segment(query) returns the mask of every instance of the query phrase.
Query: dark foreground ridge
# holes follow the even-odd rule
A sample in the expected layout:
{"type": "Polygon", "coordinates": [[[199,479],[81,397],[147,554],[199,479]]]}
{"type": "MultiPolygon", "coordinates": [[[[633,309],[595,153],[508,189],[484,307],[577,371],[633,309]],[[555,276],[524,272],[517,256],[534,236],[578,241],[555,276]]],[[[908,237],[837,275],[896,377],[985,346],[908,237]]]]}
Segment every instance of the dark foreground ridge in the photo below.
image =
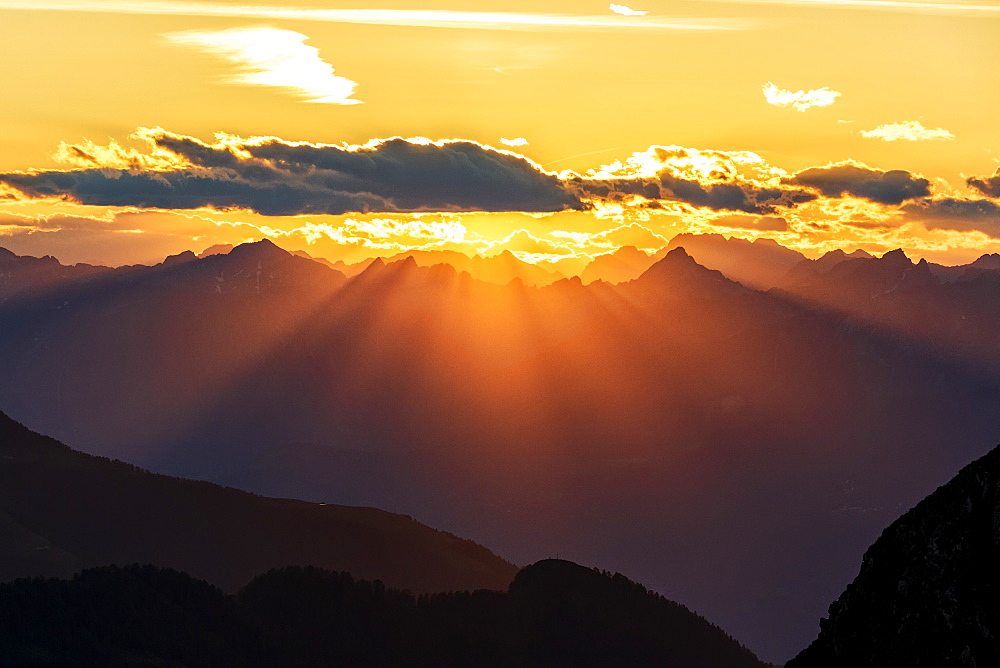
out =
{"type": "Polygon", "coordinates": [[[267,569],[291,565],[310,565],[343,570],[418,592],[507,588],[517,568],[476,543],[427,527],[410,518],[374,509],[268,498],[212,484],[153,474],[128,464],[77,452],[54,440],[34,433],[0,412],[0,581],[29,576],[67,576],[84,568],[117,563],[149,563],[180,569],[232,592],[267,569]]]}
{"type": "Polygon", "coordinates": [[[819,638],[788,664],[785,668],[882,667],[903,666],[914,668],[947,666],[969,668],[1000,665],[1000,470],[1000,446],[967,467],[891,525],[865,554],[859,575],[830,607],[829,619],[821,619],[819,638]]]}
{"type": "Polygon", "coordinates": [[[70,581],[54,579],[20,580],[0,587],[0,665],[368,666],[670,666],[678,668],[762,668],[753,654],[703,618],[618,575],[597,572],[566,561],[546,560],[521,570],[507,593],[486,590],[419,596],[327,570],[293,567],[274,570],[257,577],[233,597],[183,573],[148,566],[108,567],[83,571],[70,581]]]}

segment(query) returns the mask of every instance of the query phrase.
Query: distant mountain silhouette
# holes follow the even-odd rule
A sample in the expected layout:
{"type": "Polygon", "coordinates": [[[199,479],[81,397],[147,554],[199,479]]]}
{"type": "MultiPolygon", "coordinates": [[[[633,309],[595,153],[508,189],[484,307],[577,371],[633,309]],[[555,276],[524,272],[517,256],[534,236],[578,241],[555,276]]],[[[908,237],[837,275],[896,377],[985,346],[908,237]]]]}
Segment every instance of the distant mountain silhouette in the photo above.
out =
{"type": "Polygon", "coordinates": [[[1000,665],[1000,533],[1000,447],[971,464],[887,528],[864,555],[860,573],[829,610],[829,617],[821,620],[819,638],[789,664],[786,668],[832,668],[841,666],[926,668],[942,666],[967,667],[1000,665]]]}
{"type": "MultiPolygon", "coordinates": [[[[490,283],[505,284],[518,278],[524,285],[544,286],[562,278],[561,274],[521,260],[508,250],[492,256],[485,257],[477,254],[470,256],[457,251],[447,250],[411,250],[396,254],[384,259],[388,264],[411,257],[418,266],[427,267],[443,264],[451,266],[458,272],[466,272],[476,279],[490,283]]],[[[341,261],[329,265],[350,277],[359,274],[375,260],[368,259],[352,264],[346,264],[341,261]]]]}
{"type": "Polygon", "coordinates": [[[715,290],[705,290],[705,298],[714,298],[717,291],[723,291],[727,294],[737,293],[749,294],[748,290],[725,276],[723,272],[699,264],[681,245],[672,249],[639,276],[635,285],[656,289],[661,288],[671,297],[676,296],[683,298],[693,290],[697,290],[712,284],[715,290]]]}
{"type": "Polygon", "coordinates": [[[841,263],[851,259],[871,259],[875,257],[863,250],[858,250],[848,254],[839,248],[826,253],[817,259],[803,259],[795,265],[779,280],[778,284],[784,285],[793,284],[826,272],[841,263]]]}
{"type": "Polygon", "coordinates": [[[83,264],[68,266],[62,265],[56,258],[49,256],[38,258],[27,256],[19,256],[4,248],[0,248],[0,305],[16,297],[24,298],[37,295],[48,289],[73,281],[77,281],[93,277],[109,271],[108,267],[83,264]]]}
{"type": "Polygon", "coordinates": [[[682,606],[667,600],[618,575],[603,574],[565,561],[548,560],[526,568],[517,575],[508,592],[482,591],[440,594],[420,597],[348,575],[314,568],[284,568],[258,576],[233,597],[183,573],[151,567],[103,568],[84,571],[70,580],[24,580],[0,586],[0,662],[5,665],[368,666],[672,666],[678,668],[764,668],[764,664],[719,629],[682,606]]]}
{"type": "Polygon", "coordinates": [[[1000,270],[1000,253],[994,253],[990,254],[985,254],[981,256],[976,260],[968,265],[967,266],[968,268],[988,270],[1000,270]]]}
{"type": "MultiPolygon", "coordinates": [[[[321,257],[315,257],[303,250],[296,251],[292,251],[290,254],[312,260],[333,269],[340,271],[346,275],[346,272],[341,271],[337,264],[331,262],[325,258],[321,257]]],[[[344,262],[339,263],[340,267],[345,267],[344,262]]]]}
{"type": "Polygon", "coordinates": [[[85,567],[117,563],[148,562],[184,570],[231,591],[266,569],[288,565],[312,565],[346,570],[418,592],[484,588],[505,589],[516,569],[477,544],[423,526],[410,518],[373,509],[306,503],[292,500],[267,498],[212,484],[152,474],[125,463],[79,453],[51,439],[32,432],[0,413],[0,581],[27,576],[69,575],[85,567]]]}
{"type": "Polygon", "coordinates": [[[581,280],[585,283],[590,283],[597,280],[602,280],[609,283],[619,283],[631,280],[638,277],[655,262],[655,258],[633,246],[624,246],[613,252],[597,255],[580,274],[581,280]]]}
{"type": "Polygon", "coordinates": [[[415,259],[377,260],[353,278],[264,242],[201,259],[109,272],[89,281],[72,281],[38,298],[0,306],[0,404],[14,418],[86,452],[122,459],[162,473],[204,479],[272,496],[385,508],[486,544],[523,564],[554,553],[625,572],[716,621],[768,660],[783,660],[805,645],[822,610],[853,576],[858,557],[888,522],[995,442],[1000,416],[1000,371],[984,359],[996,359],[1000,292],[989,271],[945,285],[906,258],[845,259],[826,272],[843,289],[824,300],[789,291],[752,290],[675,248],[636,279],[616,284],[565,279],[537,289],[521,281],[488,284],[447,265],[419,266],[415,259]]]}
{"type": "Polygon", "coordinates": [[[216,244],[206,249],[197,255],[198,258],[205,258],[214,255],[227,254],[233,250],[234,246],[233,244],[216,244]]]}
{"type": "Polygon", "coordinates": [[[922,260],[914,264],[900,249],[885,254],[880,258],[847,258],[832,265],[821,266],[822,259],[811,265],[803,263],[792,269],[778,289],[778,293],[802,300],[813,306],[831,310],[867,326],[875,326],[936,349],[944,356],[959,356],[974,364],[987,364],[1000,371],[1000,340],[997,336],[1000,326],[1000,271],[986,268],[992,266],[988,255],[974,263],[959,267],[942,267],[922,260]]]}
{"type": "Polygon", "coordinates": [[[762,238],[751,241],[735,237],[727,238],[719,234],[695,234],[683,233],[672,238],[668,246],[657,254],[661,257],[674,248],[683,247],[700,265],[720,271],[729,278],[750,287],[765,290],[775,286],[790,269],[805,258],[801,253],[787,248],[768,238],[762,238]]]}

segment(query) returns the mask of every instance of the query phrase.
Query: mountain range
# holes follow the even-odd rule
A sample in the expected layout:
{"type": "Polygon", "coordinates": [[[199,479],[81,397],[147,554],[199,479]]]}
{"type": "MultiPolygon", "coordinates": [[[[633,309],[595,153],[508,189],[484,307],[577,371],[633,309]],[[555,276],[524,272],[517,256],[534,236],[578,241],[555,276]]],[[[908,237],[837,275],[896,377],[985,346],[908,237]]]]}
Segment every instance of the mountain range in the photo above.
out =
{"type": "Polygon", "coordinates": [[[412,250],[395,254],[385,258],[374,258],[351,264],[338,261],[327,265],[349,276],[353,276],[363,272],[374,260],[379,259],[388,264],[409,258],[413,259],[418,266],[429,267],[442,264],[450,266],[458,272],[465,272],[475,279],[492,283],[505,284],[516,279],[526,285],[539,286],[547,285],[565,277],[560,273],[519,259],[509,250],[488,257],[479,255],[469,256],[461,252],[448,250],[412,250]]]}
{"type": "MultiPolygon", "coordinates": [[[[201,479],[269,495],[379,508],[404,513],[484,544],[523,564],[557,554],[622,572],[706,615],[769,660],[783,660],[807,644],[819,614],[852,577],[858,557],[892,519],[995,443],[1000,406],[1000,377],[995,368],[996,271],[972,266],[946,278],[904,256],[801,259],[760,290],[701,264],[679,245],[655,260],[636,278],[615,284],[564,278],[537,289],[523,281],[490,284],[446,265],[420,266],[415,258],[372,262],[354,277],[260,241],[201,258],[185,253],[154,267],[131,267],[65,279],[42,290],[27,287],[0,308],[0,403],[14,418],[85,451],[173,475],[201,479]]],[[[758,241],[749,248],[789,258],[758,241]]]]}

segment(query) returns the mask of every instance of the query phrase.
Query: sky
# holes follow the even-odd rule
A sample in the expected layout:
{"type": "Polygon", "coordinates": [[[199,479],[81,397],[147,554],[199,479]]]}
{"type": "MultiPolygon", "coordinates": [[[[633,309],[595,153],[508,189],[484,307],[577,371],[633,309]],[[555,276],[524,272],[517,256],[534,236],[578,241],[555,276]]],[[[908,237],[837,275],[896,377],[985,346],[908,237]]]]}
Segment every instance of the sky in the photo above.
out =
{"type": "Polygon", "coordinates": [[[168,254],[269,237],[284,247],[350,263],[420,247],[492,255],[509,249],[523,259],[562,266],[628,245],[653,252],[680,232],[714,232],[751,239],[765,236],[813,257],[835,248],[880,252],[901,247],[911,256],[955,265],[1000,249],[1000,68],[1000,0],[658,0],[639,3],[500,1],[475,4],[386,2],[371,6],[321,2],[118,0],[0,1],[0,245],[18,253],[113,265],[158,262],[168,254]]]}

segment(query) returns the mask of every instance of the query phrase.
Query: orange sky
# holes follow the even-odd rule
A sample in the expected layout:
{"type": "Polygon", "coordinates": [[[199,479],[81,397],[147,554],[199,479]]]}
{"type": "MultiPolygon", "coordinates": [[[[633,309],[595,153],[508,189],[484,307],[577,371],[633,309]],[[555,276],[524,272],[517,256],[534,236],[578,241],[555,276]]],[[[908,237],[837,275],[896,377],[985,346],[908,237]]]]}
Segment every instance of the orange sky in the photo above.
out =
{"type": "Polygon", "coordinates": [[[157,262],[167,254],[270,236],[284,246],[348,262],[411,248],[446,248],[492,255],[508,249],[529,260],[587,257],[630,244],[653,251],[678,232],[718,232],[750,238],[765,236],[812,255],[836,247],[880,251],[903,246],[911,256],[957,264],[1000,249],[1000,179],[990,180],[1000,161],[1000,133],[994,115],[1000,101],[1000,4],[849,1],[715,2],[709,0],[636,3],[627,17],[598,2],[495,2],[470,11],[464,4],[387,2],[371,7],[304,0],[298,3],[125,1],[32,3],[0,0],[0,86],[7,92],[0,113],[0,226],[0,245],[24,254],[53,254],[68,262],[157,262]],[[321,163],[369,156],[376,168],[321,163]],[[315,148],[310,159],[290,164],[281,154],[315,148]],[[439,143],[391,144],[391,137],[429,137],[439,143]],[[263,156],[254,137],[279,137],[263,156]],[[200,164],[192,146],[223,161],[200,164]]]}

